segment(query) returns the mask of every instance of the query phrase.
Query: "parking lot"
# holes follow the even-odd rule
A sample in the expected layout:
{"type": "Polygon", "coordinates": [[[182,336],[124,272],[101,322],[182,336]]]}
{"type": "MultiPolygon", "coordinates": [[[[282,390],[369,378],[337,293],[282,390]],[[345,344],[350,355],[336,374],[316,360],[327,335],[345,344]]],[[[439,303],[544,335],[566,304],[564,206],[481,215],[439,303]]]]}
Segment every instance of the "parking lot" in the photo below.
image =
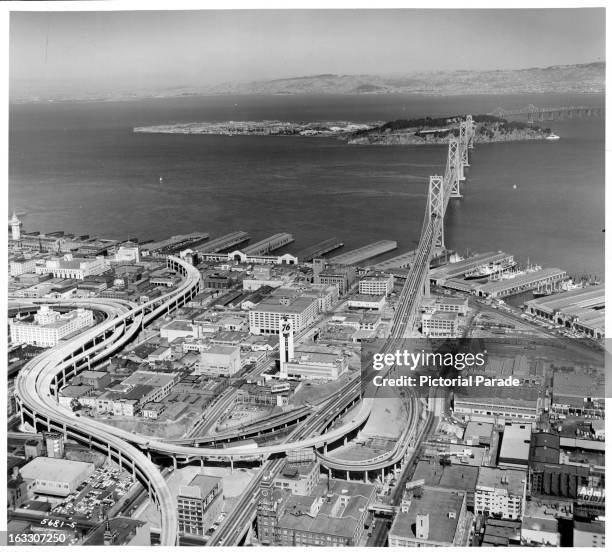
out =
{"type": "Polygon", "coordinates": [[[100,467],[93,474],[78,486],[75,492],[69,495],[51,510],[53,514],[88,519],[99,519],[104,516],[104,512],[110,510],[131,488],[135,482],[132,476],[126,472],[115,467],[100,467]]]}

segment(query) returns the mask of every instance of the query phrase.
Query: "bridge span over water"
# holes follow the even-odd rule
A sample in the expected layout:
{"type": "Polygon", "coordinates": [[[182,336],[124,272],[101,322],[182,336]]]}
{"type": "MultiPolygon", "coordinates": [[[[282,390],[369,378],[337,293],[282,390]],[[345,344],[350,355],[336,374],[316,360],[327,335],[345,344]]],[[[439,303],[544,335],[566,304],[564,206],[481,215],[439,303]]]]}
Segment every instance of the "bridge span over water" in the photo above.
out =
{"type": "Polygon", "coordinates": [[[532,104],[522,108],[509,110],[499,107],[488,115],[504,118],[513,117],[526,117],[528,123],[587,117],[600,117],[604,115],[605,111],[605,107],[601,106],[573,106],[551,107],[538,107],[532,104]]]}

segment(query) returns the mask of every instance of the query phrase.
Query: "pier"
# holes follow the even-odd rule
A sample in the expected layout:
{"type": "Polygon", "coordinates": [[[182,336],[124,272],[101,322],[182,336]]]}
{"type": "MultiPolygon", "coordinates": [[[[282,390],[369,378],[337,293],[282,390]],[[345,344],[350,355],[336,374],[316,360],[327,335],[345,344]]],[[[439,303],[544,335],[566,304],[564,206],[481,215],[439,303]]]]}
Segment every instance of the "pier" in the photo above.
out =
{"type": "Polygon", "coordinates": [[[410,266],[414,260],[416,254],[416,250],[411,250],[411,251],[404,253],[381,262],[376,264],[372,266],[373,269],[378,270],[386,270],[394,268],[406,268],[410,266]]]}
{"type": "Polygon", "coordinates": [[[481,297],[489,297],[496,298],[514,295],[537,288],[538,286],[549,285],[562,280],[568,277],[566,271],[556,268],[546,268],[544,269],[517,276],[514,278],[503,280],[499,280],[475,285],[473,289],[475,294],[481,297]]]}
{"type": "Polygon", "coordinates": [[[334,237],[333,237],[315,244],[302,250],[294,255],[302,262],[309,262],[316,258],[320,257],[343,246],[345,244],[334,237]]]}
{"type": "Polygon", "coordinates": [[[279,233],[265,239],[243,248],[241,251],[245,254],[250,256],[255,255],[263,255],[280,248],[294,241],[294,239],[292,235],[288,233],[279,233]]]}
{"type": "Polygon", "coordinates": [[[601,284],[566,292],[559,293],[531,300],[525,303],[526,312],[541,319],[568,327],[592,337],[603,338],[605,317],[604,309],[605,303],[605,285],[601,284]]]}
{"type": "Polygon", "coordinates": [[[249,234],[243,231],[239,231],[230,233],[214,239],[206,243],[205,245],[195,248],[198,253],[217,253],[243,243],[247,242],[250,238],[249,234]]]}
{"type": "Polygon", "coordinates": [[[439,267],[430,271],[430,279],[433,284],[438,285],[443,285],[445,281],[463,276],[469,272],[478,268],[488,265],[511,265],[514,261],[514,256],[498,250],[498,252],[487,252],[475,255],[464,260],[439,267]]]}
{"type": "Polygon", "coordinates": [[[177,235],[161,241],[143,244],[142,249],[151,252],[159,252],[172,253],[185,248],[199,245],[209,238],[209,234],[200,232],[195,232],[184,235],[177,235]]]}
{"type": "Polygon", "coordinates": [[[381,241],[375,242],[334,257],[329,259],[330,263],[346,265],[352,265],[377,256],[397,248],[397,242],[390,240],[383,240],[381,241]]]}

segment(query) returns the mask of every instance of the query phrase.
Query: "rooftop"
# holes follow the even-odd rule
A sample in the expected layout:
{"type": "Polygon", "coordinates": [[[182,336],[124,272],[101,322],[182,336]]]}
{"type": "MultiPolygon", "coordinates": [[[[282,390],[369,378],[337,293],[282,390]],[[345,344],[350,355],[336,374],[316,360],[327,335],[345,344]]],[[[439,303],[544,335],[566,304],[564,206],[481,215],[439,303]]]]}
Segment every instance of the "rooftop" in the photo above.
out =
{"type": "Polygon", "coordinates": [[[476,437],[480,439],[490,439],[492,435],[493,431],[493,423],[482,422],[476,421],[470,421],[467,425],[464,434],[464,439],[468,439],[476,437]]]}
{"type": "Polygon", "coordinates": [[[277,297],[268,297],[260,302],[251,312],[287,313],[294,314],[300,314],[309,308],[317,299],[306,297],[300,297],[280,299],[277,297]]]}
{"type": "Polygon", "coordinates": [[[587,523],[589,522],[584,522],[574,521],[574,531],[586,532],[600,534],[605,534],[605,526],[604,522],[598,521],[587,523]]]}
{"type": "Polygon", "coordinates": [[[526,478],[526,474],[525,470],[490,467],[483,466],[480,469],[477,486],[492,489],[507,489],[508,494],[517,495],[522,495],[524,488],[524,482],[526,478]]]}
{"type": "Polygon", "coordinates": [[[89,469],[93,468],[93,464],[86,462],[75,461],[57,458],[41,457],[36,457],[21,468],[21,473],[24,479],[37,479],[70,483],[75,477],[82,476],[84,479],[89,469]]]}
{"type": "Polygon", "coordinates": [[[443,543],[452,543],[455,537],[457,526],[465,497],[465,493],[461,492],[457,493],[426,488],[423,491],[422,496],[413,498],[410,504],[408,512],[398,512],[389,533],[390,535],[413,539],[418,539],[415,532],[417,514],[426,513],[429,517],[429,533],[426,541],[431,541],[443,543]]]}
{"type": "Polygon", "coordinates": [[[558,434],[542,432],[537,432],[532,434],[530,452],[530,463],[558,463],[560,458],[560,439],[558,434]]]}
{"type": "Polygon", "coordinates": [[[474,491],[478,478],[479,469],[475,466],[454,464],[447,466],[441,465],[437,462],[420,461],[417,465],[416,469],[412,478],[413,481],[421,479],[425,480],[425,485],[445,488],[463,491],[474,491]]]}
{"type": "Polygon", "coordinates": [[[514,423],[509,426],[505,426],[499,456],[500,461],[515,461],[521,463],[527,464],[528,460],[531,437],[531,424],[525,423],[514,423]]]}
{"type": "Polygon", "coordinates": [[[145,385],[153,387],[163,387],[172,381],[177,377],[178,373],[163,373],[141,370],[137,370],[121,383],[125,385],[145,385]]]}
{"type": "Polygon", "coordinates": [[[350,538],[354,535],[361,518],[374,495],[375,487],[369,484],[331,479],[330,484],[330,496],[326,501],[327,489],[327,480],[321,482],[309,497],[292,495],[287,498],[285,513],[279,520],[278,524],[279,528],[301,531],[314,532],[325,535],[335,535],[350,538]],[[310,511],[316,500],[322,501],[317,514],[313,516],[310,511]]]}
{"type": "Polygon", "coordinates": [[[200,498],[206,498],[213,490],[219,486],[222,486],[222,478],[202,474],[198,474],[192,479],[188,485],[181,486],[179,490],[179,497],[200,498]]]}

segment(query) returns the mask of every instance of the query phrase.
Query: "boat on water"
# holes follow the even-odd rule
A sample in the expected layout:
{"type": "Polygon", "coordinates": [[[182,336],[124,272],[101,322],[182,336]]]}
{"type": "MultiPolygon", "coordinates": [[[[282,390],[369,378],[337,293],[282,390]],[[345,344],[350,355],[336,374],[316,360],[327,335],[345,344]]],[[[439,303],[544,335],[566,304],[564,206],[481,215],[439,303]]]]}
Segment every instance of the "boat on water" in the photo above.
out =
{"type": "Polygon", "coordinates": [[[485,278],[508,269],[514,267],[516,263],[512,261],[501,263],[491,263],[477,267],[470,271],[465,274],[465,280],[471,280],[485,278]]]}
{"type": "Polygon", "coordinates": [[[547,296],[562,292],[572,291],[578,289],[585,287],[583,282],[575,283],[571,278],[558,284],[549,284],[539,287],[531,292],[534,298],[538,298],[547,296]]]}
{"type": "Polygon", "coordinates": [[[560,139],[561,138],[557,135],[551,132],[545,139],[551,141],[555,141],[560,139]]]}

